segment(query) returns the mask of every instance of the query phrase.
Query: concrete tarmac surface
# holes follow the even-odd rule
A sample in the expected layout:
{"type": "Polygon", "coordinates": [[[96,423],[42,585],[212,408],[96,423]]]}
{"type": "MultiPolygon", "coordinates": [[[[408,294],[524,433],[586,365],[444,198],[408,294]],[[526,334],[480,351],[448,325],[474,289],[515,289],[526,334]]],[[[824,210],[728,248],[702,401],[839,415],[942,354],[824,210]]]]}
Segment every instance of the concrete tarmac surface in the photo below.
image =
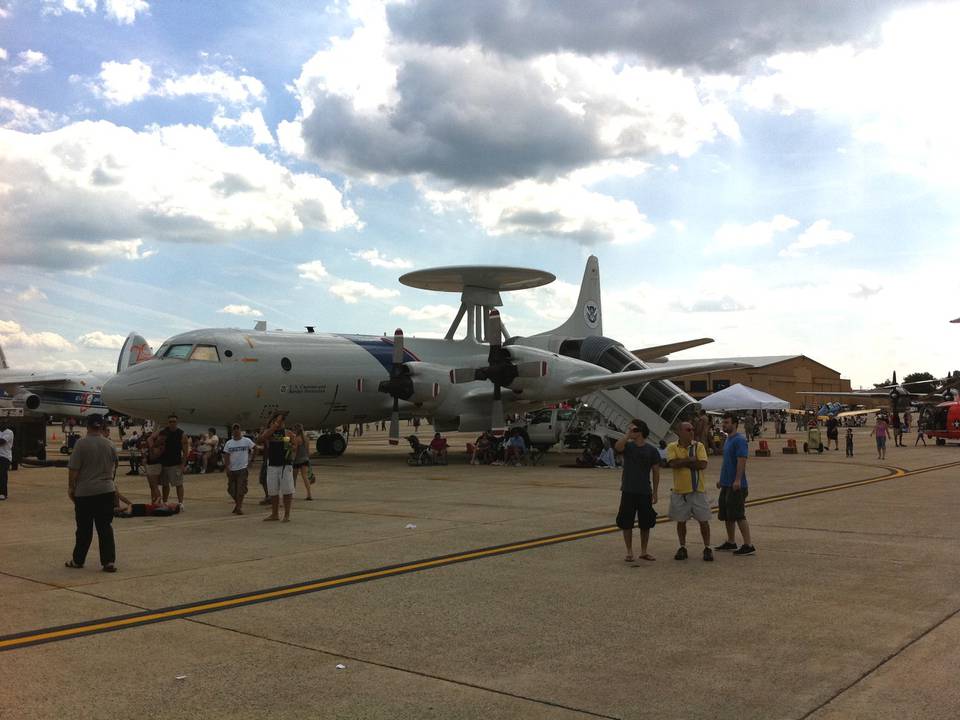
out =
{"type": "MultiPolygon", "coordinates": [[[[860,429],[853,459],[836,450],[809,456],[780,455],[783,440],[770,440],[773,458],[749,458],[750,518],[757,554],[748,558],[718,552],[714,563],[704,563],[697,523],[688,524],[689,560],[673,561],[677,540],[673,523],[661,523],[652,532],[653,562],[625,563],[621,534],[612,527],[619,498],[619,471],[568,469],[577,453],[551,451],[537,467],[468,466],[462,451],[467,434],[451,434],[451,464],[420,468],[405,465],[406,448],[390,448],[379,431],[354,438],[341,458],[312,460],[317,480],[310,503],[299,486],[290,523],[266,523],[254,471],[244,516],[233,516],[224,474],[187,475],[185,512],[175,517],[115,519],[119,573],[100,573],[95,540],[83,570],[66,569],[75,533],[64,468],[23,468],[10,474],[10,499],[0,503],[0,719],[55,718],[759,718],[960,718],[960,689],[954,675],[960,663],[960,447],[935,447],[889,447],[885,463],[877,460],[868,431],[860,429]]],[[[137,503],[149,498],[145,478],[125,476],[121,465],[120,490],[137,503]]],[[[666,515],[669,504],[670,470],[663,470],[657,510],[666,515]]],[[[720,457],[711,457],[707,475],[711,488],[719,472],[720,457]]],[[[724,541],[723,524],[713,519],[712,545],[724,541]]]]}

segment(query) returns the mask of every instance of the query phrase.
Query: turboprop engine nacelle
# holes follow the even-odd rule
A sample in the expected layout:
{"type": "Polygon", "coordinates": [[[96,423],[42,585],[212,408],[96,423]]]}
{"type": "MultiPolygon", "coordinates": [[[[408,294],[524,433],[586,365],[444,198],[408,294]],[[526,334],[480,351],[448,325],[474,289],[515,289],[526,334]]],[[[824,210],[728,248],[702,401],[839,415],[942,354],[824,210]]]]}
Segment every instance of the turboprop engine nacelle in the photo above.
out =
{"type": "Polygon", "coordinates": [[[12,396],[12,403],[14,407],[21,407],[32,411],[37,409],[40,404],[40,397],[33,393],[27,391],[23,391],[12,396]]]}

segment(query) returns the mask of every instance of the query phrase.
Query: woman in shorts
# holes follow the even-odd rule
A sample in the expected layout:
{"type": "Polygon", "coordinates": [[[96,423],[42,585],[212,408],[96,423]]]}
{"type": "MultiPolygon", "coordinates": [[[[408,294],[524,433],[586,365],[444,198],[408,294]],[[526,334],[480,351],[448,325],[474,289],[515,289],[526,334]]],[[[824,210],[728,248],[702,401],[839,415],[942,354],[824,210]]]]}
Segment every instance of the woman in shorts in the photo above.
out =
{"type": "Polygon", "coordinates": [[[145,438],[143,455],[146,460],[146,471],[151,497],[151,504],[161,503],[162,495],[160,487],[160,478],[162,471],[161,459],[165,449],[164,436],[155,431],[145,438]]]}
{"type": "Polygon", "coordinates": [[[303,425],[298,423],[294,427],[294,432],[300,439],[300,443],[292,462],[294,482],[296,485],[298,474],[302,477],[306,493],[306,500],[312,501],[312,497],[310,477],[309,448],[307,440],[304,433],[303,425]]]}

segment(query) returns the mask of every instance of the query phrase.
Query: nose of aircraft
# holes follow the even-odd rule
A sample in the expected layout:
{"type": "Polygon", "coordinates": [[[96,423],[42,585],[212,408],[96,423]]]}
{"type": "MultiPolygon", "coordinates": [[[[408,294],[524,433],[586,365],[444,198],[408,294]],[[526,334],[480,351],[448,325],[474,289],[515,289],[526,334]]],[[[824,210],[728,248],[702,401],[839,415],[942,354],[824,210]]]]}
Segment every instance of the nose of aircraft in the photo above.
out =
{"type": "Polygon", "coordinates": [[[112,377],[103,385],[101,397],[107,408],[137,417],[149,417],[156,413],[168,412],[170,408],[169,394],[163,380],[156,373],[147,373],[131,368],[112,377]]]}

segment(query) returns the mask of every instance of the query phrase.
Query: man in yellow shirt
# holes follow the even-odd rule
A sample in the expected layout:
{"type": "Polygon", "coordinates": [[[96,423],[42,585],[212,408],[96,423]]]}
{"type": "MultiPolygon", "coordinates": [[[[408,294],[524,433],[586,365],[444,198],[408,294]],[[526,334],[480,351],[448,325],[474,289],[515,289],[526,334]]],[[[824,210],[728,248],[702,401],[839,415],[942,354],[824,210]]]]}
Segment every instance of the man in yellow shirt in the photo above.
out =
{"type": "Polygon", "coordinates": [[[686,523],[693,516],[699,523],[704,544],[703,561],[714,561],[713,553],[710,547],[710,507],[706,497],[703,473],[708,463],[707,451],[703,443],[694,439],[694,428],[691,422],[682,421],[677,428],[678,441],[669,444],[666,450],[667,460],[673,472],[673,483],[669,515],[677,524],[677,533],[680,546],[675,556],[675,560],[685,560],[688,556],[686,545],[686,523]]]}

